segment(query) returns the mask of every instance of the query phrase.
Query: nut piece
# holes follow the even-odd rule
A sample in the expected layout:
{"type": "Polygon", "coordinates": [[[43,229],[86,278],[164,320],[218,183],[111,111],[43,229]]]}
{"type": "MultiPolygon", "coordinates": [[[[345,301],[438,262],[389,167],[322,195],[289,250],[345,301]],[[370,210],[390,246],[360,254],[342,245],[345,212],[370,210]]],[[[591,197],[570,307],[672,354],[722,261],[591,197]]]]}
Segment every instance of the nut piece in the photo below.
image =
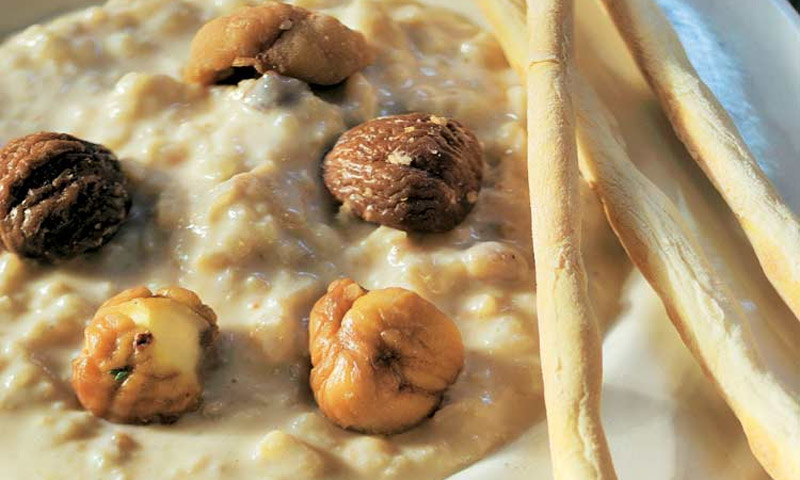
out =
{"type": "Polygon", "coordinates": [[[0,149],[0,238],[6,249],[21,256],[53,262],[75,256],[100,247],[116,233],[129,213],[131,201],[126,185],[126,178],[115,155],[104,146],[84,141],[66,134],[39,132],[13,140],[0,149]]]}
{"type": "Polygon", "coordinates": [[[201,401],[203,387],[200,373],[217,335],[216,314],[191,291],[177,287],[164,288],[153,294],[145,286],[124,291],[104,303],[84,331],[85,342],[83,349],[72,365],[72,385],[81,404],[94,415],[116,422],[125,423],[174,422],[183,413],[197,408],[201,401]]]}
{"type": "Polygon", "coordinates": [[[367,292],[351,279],[342,279],[332,282],[326,294],[315,304],[310,317],[310,351],[313,368],[310,375],[310,384],[321,411],[333,422],[344,428],[374,434],[395,434],[411,428],[431,414],[439,405],[445,390],[454,383],[464,364],[464,348],[460,334],[455,324],[432,304],[413,292],[400,288],[391,288],[367,292]]]}
{"type": "Polygon", "coordinates": [[[481,281],[496,282],[515,282],[531,278],[533,270],[523,254],[515,247],[509,244],[493,241],[478,243],[465,251],[464,262],[468,276],[481,281]]]}
{"type": "Polygon", "coordinates": [[[434,115],[414,113],[373,119],[345,132],[324,159],[323,168],[324,182],[331,194],[357,215],[365,220],[407,231],[428,232],[445,232],[457,226],[471,210],[477,200],[482,180],[482,148],[473,133],[456,121],[434,115]]]}
{"type": "Polygon", "coordinates": [[[339,83],[368,65],[372,60],[372,53],[361,33],[351,30],[332,17],[312,12],[302,8],[282,3],[269,2],[261,5],[242,9],[232,15],[215,19],[204,25],[192,40],[190,58],[184,73],[185,80],[190,83],[211,84],[238,78],[243,74],[253,77],[253,68],[259,75],[274,70],[282,75],[296,78],[311,84],[330,85],[339,83]]]}

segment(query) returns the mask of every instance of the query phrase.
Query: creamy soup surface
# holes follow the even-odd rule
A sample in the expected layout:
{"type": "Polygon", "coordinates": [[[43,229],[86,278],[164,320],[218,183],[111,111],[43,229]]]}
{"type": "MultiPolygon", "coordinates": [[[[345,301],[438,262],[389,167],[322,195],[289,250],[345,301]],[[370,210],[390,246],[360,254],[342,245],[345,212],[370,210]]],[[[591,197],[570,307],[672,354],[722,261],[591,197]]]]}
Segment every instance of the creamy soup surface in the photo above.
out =
{"type": "MultiPolygon", "coordinates": [[[[295,85],[289,103],[281,99],[275,77],[246,80],[235,86],[197,87],[180,82],[192,36],[203,23],[251,2],[236,0],[117,0],[26,29],[0,45],[0,143],[39,130],[63,131],[106,146],[118,155],[131,181],[135,199],[131,217],[110,243],[97,252],[54,267],[24,261],[6,252],[0,255],[0,463],[6,479],[68,478],[271,478],[442,478],[492,453],[543,419],[525,166],[524,94],[491,34],[450,11],[406,1],[296,1],[298,5],[330,14],[365,35],[377,52],[375,63],[340,86],[321,89],[295,85]],[[467,350],[466,366],[434,416],[406,433],[388,437],[357,434],[337,428],[318,411],[308,385],[307,315],[330,281],[348,275],[369,289],[401,286],[419,293],[455,319],[467,350]],[[83,328],[102,301],[125,288],[142,284],[154,289],[171,283],[191,288],[218,313],[220,330],[219,364],[208,373],[203,406],[171,425],[119,426],[82,411],[70,386],[70,365],[81,345],[83,328]],[[444,235],[412,235],[362,222],[335,205],[320,180],[320,160],[342,132],[372,117],[418,111],[456,118],[474,131],[484,147],[485,179],[476,208],[458,228],[444,235]]],[[[584,216],[585,257],[599,316],[606,321],[617,313],[619,291],[629,267],[587,189],[584,216]]]]}

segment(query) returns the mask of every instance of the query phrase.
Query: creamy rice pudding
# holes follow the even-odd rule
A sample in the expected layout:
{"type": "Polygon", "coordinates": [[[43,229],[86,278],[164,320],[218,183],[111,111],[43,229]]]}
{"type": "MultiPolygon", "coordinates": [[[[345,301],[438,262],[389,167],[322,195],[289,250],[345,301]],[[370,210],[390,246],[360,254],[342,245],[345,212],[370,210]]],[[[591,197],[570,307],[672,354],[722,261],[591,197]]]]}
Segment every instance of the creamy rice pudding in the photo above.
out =
{"type": "MultiPolygon", "coordinates": [[[[365,0],[306,0],[293,3],[329,14],[366,36],[376,53],[373,64],[336,87],[316,87],[275,75],[207,88],[180,81],[192,37],[204,22],[252,2],[229,0],[114,0],[28,29],[0,45],[0,143],[41,129],[69,133],[113,149],[130,179],[133,204],[130,219],[102,250],[52,267],[4,253],[0,255],[0,456],[6,478],[139,478],[441,478],[489,454],[544,417],[537,352],[534,281],[525,164],[524,92],[491,34],[450,11],[413,2],[365,0]],[[431,301],[456,322],[466,347],[466,365],[433,417],[403,434],[372,437],[340,429],[320,414],[309,387],[308,317],[312,306],[332,280],[348,275],[369,289],[402,286],[431,301]],[[142,284],[154,289],[172,283],[192,289],[218,314],[220,361],[207,378],[202,407],[171,425],[119,425],[95,417],[81,409],[70,384],[70,364],[80,348],[84,326],[104,300],[125,288],[142,284]],[[484,150],[483,186],[473,210],[458,227],[446,234],[414,234],[366,223],[335,203],[321,183],[320,160],[344,131],[376,116],[422,111],[455,118],[474,131],[484,150]]],[[[598,315],[605,323],[614,317],[628,266],[593,196],[585,188],[584,249],[598,315]]]]}

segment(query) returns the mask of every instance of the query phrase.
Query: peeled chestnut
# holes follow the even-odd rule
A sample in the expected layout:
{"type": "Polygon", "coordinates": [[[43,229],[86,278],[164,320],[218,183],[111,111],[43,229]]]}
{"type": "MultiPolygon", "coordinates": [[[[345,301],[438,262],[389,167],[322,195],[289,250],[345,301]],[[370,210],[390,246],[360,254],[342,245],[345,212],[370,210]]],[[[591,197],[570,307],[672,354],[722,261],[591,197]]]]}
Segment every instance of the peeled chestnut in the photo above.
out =
{"type": "Polygon", "coordinates": [[[40,132],[12,140],[0,150],[0,239],[7,250],[21,256],[51,262],[67,259],[102,246],[117,232],[129,213],[131,201],[125,176],[115,155],[104,146],[88,142],[66,134],[47,132],[40,132]]]}
{"type": "Polygon", "coordinates": [[[330,193],[356,215],[367,221],[410,232],[446,232],[461,223],[477,202],[483,176],[482,148],[473,133],[457,121],[432,114],[413,113],[373,119],[344,133],[323,161],[323,174],[324,182],[330,193]]]}
{"type": "Polygon", "coordinates": [[[164,288],[154,294],[144,286],[124,291],[103,304],[85,329],[83,349],[73,363],[72,385],[81,404],[94,415],[119,423],[173,422],[184,413],[200,406],[203,390],[202,369],[216,338],[218,330],[214,312],[191,291],[177,287],[164,288]]]}
{"type": "Polygon", "coordinates": [[[374,434],[394,434],[409,429],[424,420],[438,407],[446,389],[456,381],[464,362],[464,349],[460,333],[454,322],[432,304],[415,293],[402,288],[390,288],[368,292],[350,279],[340,279],[332,283],[325,294],[314,306],[309,320],[311,364],[310,384],[320,409],[330,420],[344,428],[374,434]]]}
{"type": "Polygon", "coordinates": [[[362,69],[372,61],[372,53],[362,34],[349,29],[335,18],[281,2],[269,2],[244,8],[230,15],[211,20],[198,31],[192,42],[190,58],[183,75],[187,82],[203,84],[223,83],[249,76],[259,76],[271,71],[312,84],[331,85],[339,83],[362,69]]]}

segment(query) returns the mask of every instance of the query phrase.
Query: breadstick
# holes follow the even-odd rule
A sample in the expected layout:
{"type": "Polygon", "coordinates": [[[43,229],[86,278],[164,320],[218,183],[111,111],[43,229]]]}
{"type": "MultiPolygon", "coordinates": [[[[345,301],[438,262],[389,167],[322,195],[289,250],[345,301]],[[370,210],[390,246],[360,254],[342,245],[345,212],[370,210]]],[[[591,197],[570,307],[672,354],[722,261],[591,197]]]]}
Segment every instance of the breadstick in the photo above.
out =
{"type": "MultiPolygon", "coordinates": [[[[613,120],[589,85],[576,75],[571,74],[576,100],[581,173],[597,193],[605,208],[607,217],[628,254],[666,305],[671,319],[688,347],[739,419],[756,457],[776,480],[800,479],[800,400],[770,374],[756,352],[753,340],[748,330],[745,314],[714,270],[684,223],[675,205],[629,161],[623,142],[613,124],[613,120]]],[[[507,34],[507,25],[494,25],[501,44],[509,56],[519,49],[505,49],[516,36],[507,34]]],[[[494,8],[490,1],[481,4],[483,8],[494,8]]],[[[506,15],[524,15],[521,10],[506,15]]]]}
{"type": "Polygon", "coordinates": [[[528,170],[534,252],[536,262],[537,304],[542,370],[553,471],[555,479],[617,479],[600,418],[600,401],[602,385],[602,343],[587,291],[587,280],[580,247],[580,216],[579,179],[572,104],[568,87],[568,70],[571,59],[573,0],[528,0],[529,51],[526,64],[528,104],[528,170]]]}
{"type": "Polygon", "coordinates": [[[641,70],[658,97],[675,131],[691,155],[720,193],[736,216],[750,242],[767,277],[796,317],[800,318],[800,222],[784,202],[759,166],[727,113],[700,78],[690,62],[675,32],[659,7],[651,0],[602,0],[641,70]]]}
{"type": "Polygon", "coordinates": [[[526,18],[526,0],[476,0],[479,6],[491,25],[503,30],[503,34],[498,37],[508,62],[521,78],[525,78],[527,67],[525,60],[528,54],[528,46],[526,18]]]}
{"type": "Polygon", "coordinates": [[[744,311],[702,252],[701,247],[685,225],[676,206],[629,161],[623,142],[613,127],[611,118],[591,88],[580,78],[573,76],[573,86],[578,122],[578,138],[582,149],[581,166],[583,176],[596,192],[604,206],[608,220],[631,259],[661,298],[672,321],[688,348],[718,389],[741,423],[753,453],[770,475],[777,480],[800,480],[800,398],[785,387],[770,373],[759,356],[744,311]]]}

